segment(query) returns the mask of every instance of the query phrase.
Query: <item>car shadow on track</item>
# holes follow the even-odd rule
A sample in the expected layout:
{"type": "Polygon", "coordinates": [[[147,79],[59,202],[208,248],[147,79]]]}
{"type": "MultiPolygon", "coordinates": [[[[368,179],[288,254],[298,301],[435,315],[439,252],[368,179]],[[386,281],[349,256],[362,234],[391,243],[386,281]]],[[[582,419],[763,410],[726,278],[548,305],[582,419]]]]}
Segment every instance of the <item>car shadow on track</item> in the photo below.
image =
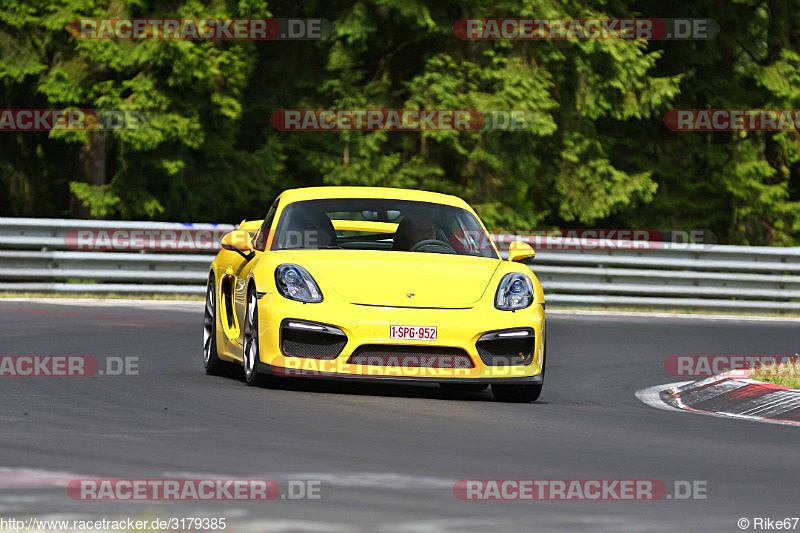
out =
{"type": "MultiPolygon", "coordinates": [[[[421,383],[407,384],[394,382],[380,383],[369,383],[343,380],[306,378],[281,378],[277,385],[261,386],[267,390],[330,394],[337,394],[357,396],[376,396],[402,398],[414,398],[438,400],[447,400],[489,402],[496,402],[492,395],[490,387],[481,392],[467,391],[450,391],[444,390],[434,383],[421,383]]],[[[225,370],[224,378],[244,382],[242,367],[233,365],[225,370]]],[[[538,399],[535,404],[548,404],[538,399]]]]}

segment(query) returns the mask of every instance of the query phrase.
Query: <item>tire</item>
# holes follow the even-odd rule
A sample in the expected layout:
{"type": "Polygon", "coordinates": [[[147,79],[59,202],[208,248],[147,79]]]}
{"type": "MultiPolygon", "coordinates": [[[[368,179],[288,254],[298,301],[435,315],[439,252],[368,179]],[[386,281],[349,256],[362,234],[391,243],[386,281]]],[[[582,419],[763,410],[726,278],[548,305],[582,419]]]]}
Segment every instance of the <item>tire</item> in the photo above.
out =
{"type": "Polygon", "coordinates": [[[449,393],[457,393],[476,392],[480,392],[486,390],[489,386],[485,384],[472,384],[454,383],[440,382],[439,385],[442,390],[449,393]]]}
{"type": "Polygon", "coordinates": [[[496,400],[503,402],[518,403],[528,403],[538,399],[542,390],[542,384],[534,385],[492,385],[492,392],[496,400]]]}
{"type": "Polygon", "coordinates": [[[211,274],[207,286],[207,292],[204,316],[204,337],[203,341],[204,361],[204,366],[206,374],[211,375],[224,375],[226,368],[226,364],[218,356],[216,339],[217,321],[217,311],[216,300],[215,279],[214,274],[211,274]]]}
{"type": "Polygon", "coordinates": [[[244,330],[243,363],[245,383],[250,386],[259,386],[263,384],[263,380],[261,376],[258,372],[258,364],[260,355],[258,337],[258,301],[256,292],[254,287],[250,287],[247,294],[247,303],[245,311],[244,330]]]}
{"type": "MultiPolygon", "coordinates": [[[[546,335],[544,341],[542,367],[541,375],[542,379],[541,383],[533,385],[492,385],[492,392],[496,400],[503,402],[518,403],[527,403],[535,401],[539,398],[542,391],[545,374],[546,360],[546,335]]],[[[542,329],[544,332],[544,324],[542,329]]]]}

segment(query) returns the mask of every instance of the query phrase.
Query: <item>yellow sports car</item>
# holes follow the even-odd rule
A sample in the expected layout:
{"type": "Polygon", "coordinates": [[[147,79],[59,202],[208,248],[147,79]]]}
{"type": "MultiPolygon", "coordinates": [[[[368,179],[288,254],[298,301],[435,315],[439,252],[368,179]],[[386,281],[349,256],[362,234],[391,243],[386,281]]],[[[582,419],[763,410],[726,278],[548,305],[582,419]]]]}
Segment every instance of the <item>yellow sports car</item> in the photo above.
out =
{"type": "Polygon", "coordinates": [[[519,240],[511,243],[508,260],[502,260],[485,228],[469,205],[455,196],[413,190],[361,187],[317,187],[284,191],[274,202],[264,220],[246,221],[222,238],[220,251],[210,267],[204,321],[204,365],[208,374],[219,374],[232,362],[243,366],[246,384],[275,384],[289,377],[305,377],[434,382],[448,390],[485,390],[490,384],[495,398],[502,401],[530,402],[540,397],[545,369],[545,306],[542,287],[526,264],[534,258],[534,249],[519,240]]]}

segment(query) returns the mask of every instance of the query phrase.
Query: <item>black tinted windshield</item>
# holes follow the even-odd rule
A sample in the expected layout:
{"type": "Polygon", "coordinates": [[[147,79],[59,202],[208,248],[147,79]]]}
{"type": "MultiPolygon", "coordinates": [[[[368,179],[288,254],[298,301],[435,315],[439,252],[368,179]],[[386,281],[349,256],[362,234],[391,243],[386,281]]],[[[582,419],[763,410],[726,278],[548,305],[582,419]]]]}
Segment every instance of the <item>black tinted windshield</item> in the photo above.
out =
{"type": "Polygon", "coordinates": [[[497,259],[497,254],[488,236],[474,215],[462,208],[419,201],[353,198],[349,199],[326,199],[295,202],[284,209],[276,229],[273,249],[342,249],[375,250],[470,255],[497,259]]]}

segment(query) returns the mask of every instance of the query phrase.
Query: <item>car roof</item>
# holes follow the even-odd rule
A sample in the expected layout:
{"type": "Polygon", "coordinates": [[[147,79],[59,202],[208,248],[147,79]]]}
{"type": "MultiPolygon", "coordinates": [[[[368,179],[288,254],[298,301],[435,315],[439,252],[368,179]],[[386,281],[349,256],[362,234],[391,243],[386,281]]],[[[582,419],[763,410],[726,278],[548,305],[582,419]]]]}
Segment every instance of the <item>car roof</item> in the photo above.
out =
{"type": "Polygon", "coordinates": [[[471,210],[465,201],[455,196],[434,192],[410,189],[375,187],[335,186],[320,186],[285,190],[280,196],[281,200],[289,203],[299,201],[317,199],[356,198],[396,199],[428,202],[464,208],[471,210]]]}

